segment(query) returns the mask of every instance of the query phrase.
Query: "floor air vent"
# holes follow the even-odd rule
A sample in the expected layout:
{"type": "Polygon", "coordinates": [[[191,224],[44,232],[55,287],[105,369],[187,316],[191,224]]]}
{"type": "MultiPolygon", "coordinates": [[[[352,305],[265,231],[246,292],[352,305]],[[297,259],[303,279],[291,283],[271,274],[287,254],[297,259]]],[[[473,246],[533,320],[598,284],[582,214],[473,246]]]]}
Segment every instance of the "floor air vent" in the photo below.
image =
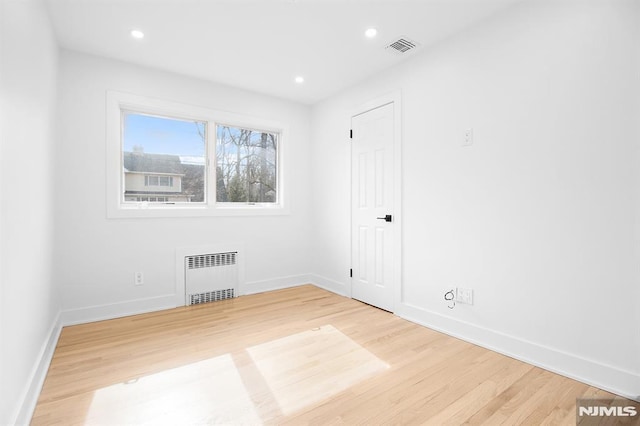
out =
{"type": "Polygon", "coordinates": [[[185,297],[187,305],[191,305],[205,303],[233,298],[237,295],[238,275],[237,252],[202,254],[185,257],[185,297]]]}

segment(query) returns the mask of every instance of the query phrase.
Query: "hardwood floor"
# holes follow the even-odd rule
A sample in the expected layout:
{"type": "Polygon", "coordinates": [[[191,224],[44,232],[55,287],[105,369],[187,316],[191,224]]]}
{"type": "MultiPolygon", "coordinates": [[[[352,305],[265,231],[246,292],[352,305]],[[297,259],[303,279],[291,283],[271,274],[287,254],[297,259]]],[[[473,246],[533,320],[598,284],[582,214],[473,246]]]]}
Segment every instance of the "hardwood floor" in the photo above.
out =
{"type": "Polygon", "coordinates": [[[437,424],[533,424],[575,424],[576,397],[614,397],[603,391],[420,326],[351,299],[341,297],[310,285],[212,303],[63,328],[33,419],[32,425],[213,424],[437,424]]]}

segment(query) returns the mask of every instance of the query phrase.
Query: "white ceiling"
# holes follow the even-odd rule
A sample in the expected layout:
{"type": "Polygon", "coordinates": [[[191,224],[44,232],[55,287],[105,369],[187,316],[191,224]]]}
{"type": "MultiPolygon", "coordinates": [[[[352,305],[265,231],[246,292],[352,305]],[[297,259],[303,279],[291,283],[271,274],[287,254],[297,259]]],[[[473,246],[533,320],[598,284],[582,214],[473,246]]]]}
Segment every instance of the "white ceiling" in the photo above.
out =
{"type": "Polygon", "coordinates": [[[148,66],[284,98],[307,104],[313,104],[424,50],[428,46],[520,0],[47,0],[59,44],[65,48],[148,66]],[[385,50],[385,46],[402,34],[422,45],[412,53],[397,55],[385,50]],[[135,40],[130,35],[131,29],[140,29],[146,34],[143,40],[135,40]],[[363,32],[370,27],[376,27],[379,34],[373,39],[367,39],[363,32]],[[293,78],[298,75],[305,76],[304,84],[296,84],[293,78]]]}

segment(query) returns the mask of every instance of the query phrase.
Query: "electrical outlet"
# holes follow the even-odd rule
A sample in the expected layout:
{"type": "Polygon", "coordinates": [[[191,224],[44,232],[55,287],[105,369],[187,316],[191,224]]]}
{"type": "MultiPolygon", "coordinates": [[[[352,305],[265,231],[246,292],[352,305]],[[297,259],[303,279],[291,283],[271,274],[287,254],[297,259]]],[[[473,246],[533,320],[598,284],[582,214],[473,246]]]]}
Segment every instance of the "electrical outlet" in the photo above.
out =
{"type": "Polygon", "coordinates": [[[134,278],[134,284],[137,286],[144,284],[144,277],[142,272],[136,272],[134,278]]]}
{"type": "Polygon", "coordinates": [[[473,305],[473,290],[468,288],[456,288],[456,302],[466,304],[473,305]]]}

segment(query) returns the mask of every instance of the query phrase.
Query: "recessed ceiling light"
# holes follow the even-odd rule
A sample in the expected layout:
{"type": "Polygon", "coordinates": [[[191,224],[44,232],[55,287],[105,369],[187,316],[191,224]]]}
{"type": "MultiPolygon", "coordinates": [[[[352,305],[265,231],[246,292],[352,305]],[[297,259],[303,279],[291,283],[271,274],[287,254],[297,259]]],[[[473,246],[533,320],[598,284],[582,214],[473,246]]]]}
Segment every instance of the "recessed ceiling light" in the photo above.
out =
{"type": "Polygon", "coordinates": [[[303,83],[304,82],[304,78],[302,76],[299,76],[295,77],[295,82],[299,84],[303,83]]]}
{"type": "Polygon", "coordinates": [[[365,31],[365,36],[369,38],[372,38],[376,36],[377,34],[377,30],[374,28],[370,28],[365,31]]]}
{"type": "Polygon", "coordinates": [[[138,30],[132,30],[130,33],[133,38],[140,39],[144,38],[144,34],[142,31],[138,30]]]}

